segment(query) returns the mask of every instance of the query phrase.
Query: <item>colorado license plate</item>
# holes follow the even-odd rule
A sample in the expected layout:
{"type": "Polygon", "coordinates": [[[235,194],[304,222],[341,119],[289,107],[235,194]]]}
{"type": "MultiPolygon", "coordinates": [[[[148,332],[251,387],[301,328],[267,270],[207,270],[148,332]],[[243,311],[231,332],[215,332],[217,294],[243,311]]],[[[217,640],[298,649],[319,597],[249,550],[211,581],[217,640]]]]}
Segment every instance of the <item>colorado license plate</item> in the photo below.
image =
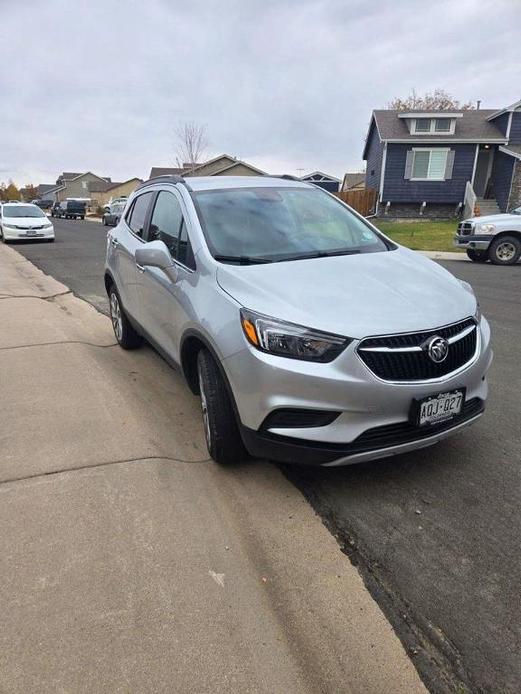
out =
{"type": "Polygon", "coordinates": [[[435,396],[431,396],[418,401],[416,410],[417,414],[417,424],[420,426],[437,424],[451,419],[456,415],[460,413],[464,402],[464,390],[455,390],[447,393],[441,393],[435,396]]]}

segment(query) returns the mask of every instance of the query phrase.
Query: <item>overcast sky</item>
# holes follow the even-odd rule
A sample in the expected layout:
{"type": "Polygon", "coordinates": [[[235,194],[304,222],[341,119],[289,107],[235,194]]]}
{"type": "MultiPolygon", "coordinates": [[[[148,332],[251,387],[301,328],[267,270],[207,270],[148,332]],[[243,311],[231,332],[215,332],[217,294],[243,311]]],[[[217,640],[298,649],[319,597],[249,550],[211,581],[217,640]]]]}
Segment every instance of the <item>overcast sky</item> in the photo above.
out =
{"type": "Polygon", "coordinates": [[[389,2],[358,0],[23,0],[0,0],[1,116],[0,182],[11,177],[19,184],[53,182],[61,171],[91,171],[120,181],[134,176],[147,177],[151,166],[175,164],[174,127],[179,121],[194,120],[207,125],[212,155],[227,152],[272,173],[320,170],[340,176],[346,171],[360,170],[363,142],[372,109],[384,107],[393,96],[406,96],[414,86],[420,93],[440,86],[462,100],[482,100],[482,108],[503,107],[521,98],[521,65],[520,54],[521,0],[496,0],[486,6],[482,0],[396,0],[389,2]]]}

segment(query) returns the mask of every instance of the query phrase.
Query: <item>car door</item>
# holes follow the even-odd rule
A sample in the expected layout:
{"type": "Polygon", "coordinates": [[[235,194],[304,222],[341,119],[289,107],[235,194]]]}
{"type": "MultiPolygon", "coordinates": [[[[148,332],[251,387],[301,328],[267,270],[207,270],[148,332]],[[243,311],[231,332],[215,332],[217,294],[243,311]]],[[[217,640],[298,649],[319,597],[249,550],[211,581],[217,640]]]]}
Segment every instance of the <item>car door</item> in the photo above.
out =
{"type": "Polygon", "coordinates": [[[190,291],[194,283],[195,263],[186,225],[182,200],[175,191],[161,190],[154,201],[147,233],[147,241],[161,240],[166,244],[177,270],[178,277],[174,283],[161,269],[150,267],[142,268],[138,275],[140,306],[140,322],[150,338],[175,361],[179,363],[179,353],[180,327],[184,322],[189,311],[190,299],[190,291]]]}
{"type": "Polygon", "coordinates": [[[121,223],[108,233],[109,264],[113,271],[116,284],[124,309],[130,316],[139,322],[139,305],[137,291],[137,271],[135,259],[135,250],[144,243],[144,234],[149,214],[149,208],[155,193],[149,190],[135,198],[121,223]]]}

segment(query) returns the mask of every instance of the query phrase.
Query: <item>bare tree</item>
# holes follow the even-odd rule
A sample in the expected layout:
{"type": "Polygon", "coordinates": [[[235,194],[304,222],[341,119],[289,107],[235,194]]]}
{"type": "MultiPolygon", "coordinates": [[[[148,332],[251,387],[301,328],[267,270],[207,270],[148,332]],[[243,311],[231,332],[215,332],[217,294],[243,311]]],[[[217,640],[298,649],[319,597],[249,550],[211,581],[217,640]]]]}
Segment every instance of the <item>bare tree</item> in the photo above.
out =
{"type": "Polygon", "coordinates": [[[406,98],[396,97],[388,103],[387,108],[395,110],[405,111],[414,110],[470,110],[475,108],[472,102],[468,102],[462,103],[443,89],[438,88],[431,92],[427,92],[423,95],[419,95],[414,88],[406,98]]]}
{"type": "Polygon", "coordinates": [[[207,150],[209,143],[207,137],[207,126],[193,121],[186,121],[178,124],[175,129],[176,147],[176,162],[178,167],[184,168],[187,164],[192,174],[197,165],[201,163],[207,150]]]}

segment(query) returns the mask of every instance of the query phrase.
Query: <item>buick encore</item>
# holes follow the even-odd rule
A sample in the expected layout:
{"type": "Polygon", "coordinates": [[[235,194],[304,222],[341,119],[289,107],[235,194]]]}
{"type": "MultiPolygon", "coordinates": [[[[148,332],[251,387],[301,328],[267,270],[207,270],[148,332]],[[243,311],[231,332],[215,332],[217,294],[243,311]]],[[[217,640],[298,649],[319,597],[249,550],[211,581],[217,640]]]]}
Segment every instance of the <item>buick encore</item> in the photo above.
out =
{"type": "Polygon", "coordinates": [[[486,374],[492,360],[490,329],[470,286],[427,258],[396,244],[339,199],[321,189],[288,177],[168,177],[147,180],[130,196],[119,224],[108,232],[105,280],[115,338],[124,349],[135,348],[146,338],[169,363],[180,368],[193,392],[200,395],[206,440],[211,458],[222,463],[237,461],[249,455],[277,461],[335,466],[399,454],[431,445],[477,421],[483,413],[487,392],[486,374]]]}

